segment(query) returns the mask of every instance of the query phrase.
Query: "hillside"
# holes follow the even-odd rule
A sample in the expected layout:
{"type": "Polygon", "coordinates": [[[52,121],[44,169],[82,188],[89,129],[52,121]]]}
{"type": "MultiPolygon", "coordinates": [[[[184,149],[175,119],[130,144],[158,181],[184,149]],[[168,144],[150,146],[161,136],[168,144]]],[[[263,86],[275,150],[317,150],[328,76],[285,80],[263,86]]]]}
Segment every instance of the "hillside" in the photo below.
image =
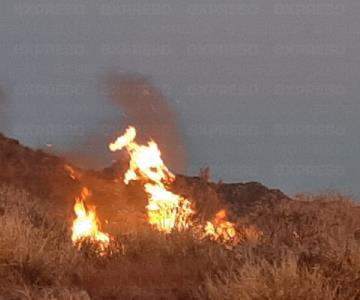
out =
{"type": "Polygon", "coordinates": [[[278,300],[293,299],[360,300],[360,207],[348,197],[334,193],[315,195],[300,195],[293,200],[278,190],[270,189],[257,182],[225,184],[209,182],[206,171],[198,177],[177,176],[170,189],[187,197],[196,206],[196,219],[207,221],[220,209],[226,208],[241,237],[240,242],[229,247],[215,240],[201,239],[191,230],[166,234],[152,229],[146,221],[145,207],[147,202],[142,185],[138,181],[125,185],[122,177],[124,166],[120,162],[100,171],[82,170],[72,166],[72,171],[65,170],[66,163],[65,159],[25,147],[13,140],[0,135],[0,282],[0,299],[19,300],[27,299],[46,300],[131,300],[186,299],[201,300],[209,299],[244,300],[261,299],[278,300]],[[79,249],[71,241],[71,225],[74,218],[73,207],[74,199],[85,185],[94,193],[88,200],[96,206],[103,230],[112,236],[111,243],[106,253],[99,253],[92,243],[85,241],[79,249]]]}
{"type": "MultiPolygon", "coordinates": [[[[65,169],[65,165],[69,165],[65,159],[46,153],[41,150],[33,150],[22,145],[18,141],[6,137],[0,134],[0,183],[9,184],[29,192],[36,197],[49,201],[57,207],[72,204],[75,197],[80,191],[82,186],[86,186],[93,191],[95,202],[100,209],[104,206],[115,205],[116,199],[121,198],[121,203],[136,204],[137,202],[143,200],[141,188],[134,184],[127,188],[122,182],[124,166],[119,166],[119,162],[101,171],[87,170],[82,170],[73,165],[72,168],[82,175],[73,181],[65,169]],[[133,197],[134,192],[137,196],[133,197]]],[[[199,177],[189,177],[180,174],[172,187],[175,191],[192,198],[195,202],[204,197],[196,192],[205,189],[217,199],[207,199],[207,203],[198,203],[199,208],[218,202],[217,206],[228,205],[237,215],[246,214],[260,205],[264,206],[273,205],[282,200],[290,199],[279,190],[270,189],[259,183],[254,182],[244,183],[212,183],[199,177]]]]}

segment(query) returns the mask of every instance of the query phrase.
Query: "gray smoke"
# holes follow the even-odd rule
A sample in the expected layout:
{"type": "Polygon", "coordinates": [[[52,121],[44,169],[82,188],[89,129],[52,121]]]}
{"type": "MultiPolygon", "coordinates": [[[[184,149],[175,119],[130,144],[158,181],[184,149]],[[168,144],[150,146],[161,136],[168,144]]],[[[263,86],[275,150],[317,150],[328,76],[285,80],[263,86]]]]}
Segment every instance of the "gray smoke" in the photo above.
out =
{"type": "Polygon", "coordinates": [[[165,162],[174,172],[183,173],[186,169],[186,151],[179,131],[177,125],[176,116],[170,106],[168,99],[153,85],[143,77],[134,75],[130,76],[116,75],[111,75],[108,81],[113,101],[125,112],[122,120],[123,126],[132,125],[137,128],[137,142],[146,143],[149,139],[153,139],[158,145],[162,153],[162,156],[165,162]]]}

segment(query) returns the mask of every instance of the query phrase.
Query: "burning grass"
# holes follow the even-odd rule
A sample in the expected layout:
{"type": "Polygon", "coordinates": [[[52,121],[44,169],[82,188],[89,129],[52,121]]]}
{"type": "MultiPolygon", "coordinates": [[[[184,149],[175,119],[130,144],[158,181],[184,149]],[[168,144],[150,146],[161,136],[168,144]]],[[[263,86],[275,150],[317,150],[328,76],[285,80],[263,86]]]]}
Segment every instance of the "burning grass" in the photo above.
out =
{"type": "Polygon", "coordinates": [[[98,256],[91,242],[84,242],[80,251],[73,247],[71,239],[71,224],[55,221],[48,207],[44,207],[43,202],[11,187],[0,187],[0,295],[5,299],[165,299],[355,299],[360,299],[360,208],[343,196],[327,194],[314,197],[300,196],[298,200],[283,203],[269,211],[259,207],[246,221],[257,225],[264,233],[261,239],[247,239],[229,251],[217,242],[194,239],[190,231],[165,234],[146,226],[130,233],[112,231],[114,239],[110,247],[112,255],[98,256]]]}
{"type": "MultiPolygon", "coordinates": [[[[136,142],[136,129],[130,125],[123,135],[118,137],[114,143],[109,144],[109,150],[114,151],[125,149],[129,156],[129,168],[126,172],[123,180],[126,185],[133,181],[140,181],[148,200],[146,207],[147,215],[146,220],[153,229],[166,234],[189,231],[193,238],[200,240],[207,239],[221,243],[227,248],[231,248],[240,242],[242,238],[248,236],[248,229],[240,233],[233,222],[228,221],[226,208],[218,211],[212,221],[207,221],[205,225],[201,224],[199,219],[194,218],[195,212],[193,203],[185,197],[171,190],[171,184],[175,181],[176,177],[167,167],[162,159],[160,150],[155,142],[151,140],[146,144],[141,145],[136,142]]],[[[94,207],[89,207],[86,202],[91,193],[88,188],[83,187],[80,195],[75,200],[74,211],[76,215],[72,227],[72,241],[79,249],[84,242],[88,242],[98,249],[98,254],[103,257],[109,249],[112,238],[109,234],[100,230],[101,221],[96,212],[94,207]]],[[[71,166],[65,164],[64,168],[72,180],[79,181],[81,174],[77,174],[71,166]]]]}
{"type": "Polygon", "coordinates": [[[155,141],[151,140],[145,145],[138,144],[135,140],[137,134],[135,127],[129,126],[123,135],[117,138],[115,142],[109,145],[110,151],[126,150],[130,157],[129,168],[125,174],[124,179],[125,185],[132,181],[138,181],[143,182],[145,191],[148,196],[148,205],[146,206],[149,223],[160,232],[171,233],[175,230],[180,232],[185,230],[194,229],[200,233],[200,239],[207,238],[226,244],[230,244],[235,245],[240,239],[234,224],[227,220],[227,213],[225,209],[222,209],[215,214],[214,222],[207,221],[206,225],[198,224],[194,224],[193,217],[195,213],[193,205],[190,200],[185,197],[170,190],[169,186],[175,181],[176,177],[167,167],[164,163],[161,157],[161,153],[155,141]]]}

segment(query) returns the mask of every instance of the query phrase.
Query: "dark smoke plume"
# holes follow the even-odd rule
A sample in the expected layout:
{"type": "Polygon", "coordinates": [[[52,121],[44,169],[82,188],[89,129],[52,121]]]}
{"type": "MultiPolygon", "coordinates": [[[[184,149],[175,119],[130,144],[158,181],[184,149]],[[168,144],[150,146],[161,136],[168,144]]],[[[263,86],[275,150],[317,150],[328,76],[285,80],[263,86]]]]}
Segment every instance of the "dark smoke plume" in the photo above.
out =
{"type": "Polygon", "coordinates": [[[162,157],[171,170],[177,173],[184,173],[186,170],[186,153],[184,145],[176,123],[176,116],[164,95],[147,80],[140,76],[132,76],[112,75],[109,79],[110,94],[114,102],[121,108],[124,113],[122,121],[124,126],[131,125],[136,126],[138,135],[137,141],[143,143],[147,142],[151,138],[156,141],[162,153],[162,157]]]}
{"type": "MultiPolygon", "coordinates": [[[[111,153],[107,148],[107,144],[124,132],[125,128],[130,125],[135,126],[137,130],[137,137],[136,141],[140,143],[147,143],[151,138],[157,143],[162,153],[162,158],[172,172],[184,174],[187,166],[186,157],[186,151],[176,123],[176,116],[165,96],[147,80],[141,76],[133,75],[124,75],[112,74],[105,78],[105,95],[117,106],[119,113],[119,118],[115,120],[109,120],[101,125],[108,127],[104,132],[90,132],[78,139],[74,143],[67,151],[59,150],[54,144],[54,148],[42,149],[64,157],[71,162],[83,168],[100,168],[110,163],[111,157],[111,153]]],[[[129,158],[123,153],[116,153],[115,157],[119,160],[120,166],[124,167],[129,158]]],[[[100,86],[104,89],[104,85],[100,86]]]]}

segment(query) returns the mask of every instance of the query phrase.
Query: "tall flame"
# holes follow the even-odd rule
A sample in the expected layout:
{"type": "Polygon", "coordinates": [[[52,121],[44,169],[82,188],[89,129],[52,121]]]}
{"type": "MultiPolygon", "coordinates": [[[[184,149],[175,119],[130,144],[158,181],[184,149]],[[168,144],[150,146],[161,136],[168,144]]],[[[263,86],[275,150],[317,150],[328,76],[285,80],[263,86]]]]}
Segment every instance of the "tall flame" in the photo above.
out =
{"type": "Polygon", "coordinates": [[[129,168],[124,177],[124,181],[127,185],[131,180],[141,180],[146,183],[144,185],[145,190],[148,195],[148,205],[146,206],[149,223],[160,231],[168,233],[174,229],[183,230],[189,227],[192,223],[191,218],[194,213],[191,207],[191,202],[187,199],[170,191],[167,187],[175,178],[175,175],[170,172],[162,160],[160,151],[157,145],[154,141],[150,141],[147,145],[140,145],[135,142],[136,134],[136,129],[130,125],[125,132],[125,134],[117,138],[115,142],[109,145],[110,151],[116,151],[125,148],[130,156],[129,168]]]}
{"type": "MultiPolygon", "coordinates": [[[[190,201],[184,197],[169,191],[168,184],[175,180],[175,175],[171,173],[164,163],[161,158],[161,153],[157,145],[154,141],[150,141],[147,145],[140,145],[135,142],[136,134],[136,129],[131,126],[126,129],[125,133],[108,146],[111,151],[116,151],[125,148],[130,156],[129,168],[125,174],[124,181],[127,185],[132,180],[141,180],[144,184],[144,188],[148,196],[148,203],[147,207],[148,222],[160,231],[168,233],[174,229],[181,230],[189,228],[193,225],[191,218],[194,212],[190,201]]],[[[223,209],[217,213],[213,222],[207,222],[205,226],[200,226],[202,232],[202,238],[207,238],[225,243],[231,242],[235,242],[237,234],[234,224],[228,221],[226,217],[226,211],[223,209]]]]}
{"type": "Polygon", "coordinates": [[[100,250],[102,253],[109,246],[110,238],[108,234],[104,233],[99,230],[100,224],[98,219],[94,208],[86,208],[85,203],[86,198],[90,195],[89,191],[85,186],[82,191],[80,196],[76,198],[74,207],[74,211],[76,215],[76,218],[73,222],[72,229],[72,234],[71,238],[74,244],[80,246],[84,240],[88,240],[95,244],[100,250]]]}

